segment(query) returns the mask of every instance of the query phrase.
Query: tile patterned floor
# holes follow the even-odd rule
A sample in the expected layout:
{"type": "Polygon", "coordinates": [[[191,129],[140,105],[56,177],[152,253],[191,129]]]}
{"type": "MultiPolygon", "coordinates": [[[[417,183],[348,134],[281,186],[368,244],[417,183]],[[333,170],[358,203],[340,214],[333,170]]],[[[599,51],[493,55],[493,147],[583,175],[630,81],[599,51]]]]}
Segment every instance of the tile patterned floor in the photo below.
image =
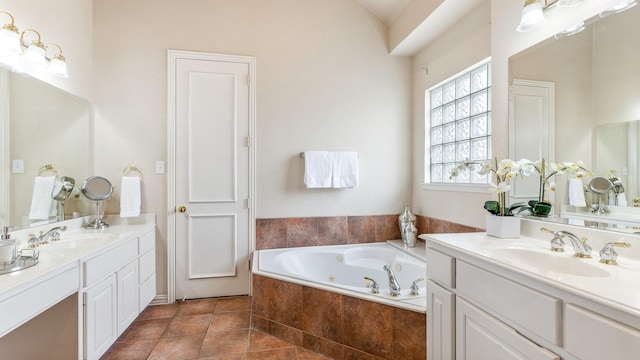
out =
{"type": "Polygon", "coordinates": [[[190,300],[179,303],[147,307],[100,360],[122,360],[153,359],[182,360],[193,359],[224,360],[251,360],[255,359],[266,360],[327,360],[328,358],[256,330],[250,328],[251,311],[251,297],[243,297],[190,300]]]}

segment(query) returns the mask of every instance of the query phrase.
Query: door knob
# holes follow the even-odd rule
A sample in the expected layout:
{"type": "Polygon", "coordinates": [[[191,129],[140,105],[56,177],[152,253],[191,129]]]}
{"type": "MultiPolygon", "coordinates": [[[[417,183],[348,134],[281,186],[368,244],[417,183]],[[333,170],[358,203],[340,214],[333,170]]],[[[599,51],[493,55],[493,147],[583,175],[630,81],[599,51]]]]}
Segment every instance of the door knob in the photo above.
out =
{"type": "Polygon", "coordinates": [[[187,210],[185,206],[180,206],[178,209],[179,212],[182,213],[186,212],[186,210],[187,210]]]}

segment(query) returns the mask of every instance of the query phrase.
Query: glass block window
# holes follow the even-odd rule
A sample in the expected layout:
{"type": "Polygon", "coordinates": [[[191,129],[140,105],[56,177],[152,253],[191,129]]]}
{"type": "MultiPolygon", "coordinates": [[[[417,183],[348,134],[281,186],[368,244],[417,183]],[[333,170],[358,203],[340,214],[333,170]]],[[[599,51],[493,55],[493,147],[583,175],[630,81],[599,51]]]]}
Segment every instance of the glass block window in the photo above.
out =
{"type": "Polygon", "coordinates": [[[483,162],[492,158],[491,145],[491,62],[485,62],[450,79],[426,92],[426,128],[429,129],[427,151],[429,163],[427,181],[431,183],[445,183],[486,184],[489,179],[487,175],[481,176],[475,171],[464,171],[454,178],[450,180],[450,173],[456,166],[467,159],[472,161],[483,162]]]}

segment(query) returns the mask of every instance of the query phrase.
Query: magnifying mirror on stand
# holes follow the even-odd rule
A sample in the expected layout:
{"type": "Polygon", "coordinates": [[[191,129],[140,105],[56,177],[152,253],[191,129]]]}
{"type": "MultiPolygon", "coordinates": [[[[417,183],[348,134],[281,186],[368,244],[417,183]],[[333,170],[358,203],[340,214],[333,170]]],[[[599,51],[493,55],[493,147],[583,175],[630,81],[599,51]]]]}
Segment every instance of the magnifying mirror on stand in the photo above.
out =
{"type": "Polygon", "coordinates": [[[590,182],[588,187],[591,192],[597,194],[598,198],[598,204],[596,208],[591,212],[593,212],[599,215],[605,214],[607,212],[605,208],[603,198],[606,194],[608,200],[608,193],[613,189],[614,185],[610,180],[603,177],[594,177],[590,182]]]}
{"type": "Polygon", "coordinates": [[[55,200],[59,202],[60,221],[65,220],[65,209],[64,205],[66,201],[71,193],[75,185],[75,179],[68,177],[64,176],[57,179],[52,190],[51,197],[55,200]]]}
{"type": "Polygon", "coordinates": [[[95,201],[96,207],[95,219],[94,219],[84,227],[95,229],[104,229],[110,225],[102,221],[103,213],[101,210],[101,203],[111,197],[113,190],[113,186],[106,178],[98,176],[92,176],[85,180],[80,189],[81,193],[90,201],[95,201]]]}

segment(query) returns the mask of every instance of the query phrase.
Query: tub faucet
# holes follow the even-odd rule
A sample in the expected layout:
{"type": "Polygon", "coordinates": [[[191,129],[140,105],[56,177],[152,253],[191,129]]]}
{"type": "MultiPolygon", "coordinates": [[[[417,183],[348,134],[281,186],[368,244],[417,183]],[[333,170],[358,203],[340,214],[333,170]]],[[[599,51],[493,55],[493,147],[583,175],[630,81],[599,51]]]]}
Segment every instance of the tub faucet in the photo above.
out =
{"type": "Polygon", "coordinates": [[[44,244],[48,243],[49,239],[52,239],[54,241],[59,239],[60,235],[60,231],[64,231],[68,230],[66,225],[64,226],[59,226],[52,228],[45,233],[44,234],[41,230],[38,240],[40,244],[44,244]]]}
{"type": "Polygon", "coordinates": [[[383,268],[387,273],[389,280],[389,286],[390,292],[392,296],[398,296],[402,293],[400,291],[401,289],[391,268],[389,265],[385,265],[383,268]]]}
{"type": "Polygon", "coordinates": [[[570,240],[575,252],[575,256],[583,258],[590,258],[592,248],[586,243],[587,239],[585,238],[580,239],[574,234],[570,232],[566,231],[554,231],[545,228],[541,228],[541,231],[553,234],[554,236],[551,242],[551,250],[555,251],[560,252],[564,251],[564,244],[563,238],[566,237],[570,240]]]}

